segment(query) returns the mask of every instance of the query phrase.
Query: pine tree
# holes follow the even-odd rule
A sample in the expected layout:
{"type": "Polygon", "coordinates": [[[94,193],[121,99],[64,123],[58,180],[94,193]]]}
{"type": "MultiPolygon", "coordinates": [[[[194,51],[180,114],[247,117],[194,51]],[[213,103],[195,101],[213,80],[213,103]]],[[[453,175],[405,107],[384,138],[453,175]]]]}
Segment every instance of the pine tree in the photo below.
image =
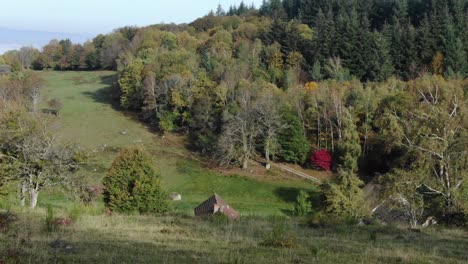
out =
{"type": "Polygon", "coordinates": [[[314,64],[313,65],[311,72],[311,79],[314,81],[321,81],[323,77],[321,70],[321,65],[319,60],[316,60],[314,64]]]}
{"type": "Polygon", "coordinates": [[[464,49],[462,40],[455,35],[455,29],[453,25],[451,25],[447,28],[447,32],[448,37],[446,40],[446,48],[445,65],[448,71],[448,68],[455,73],[460,73],[462,76],[466,74],[467,64],[468,57],[464,49]]]}
{"type": "Polygon", "coordinates": [[[348,111],[347,116],[344,121],[343,139],[338,148],[338,161],[340,165],[341,169],[355,174],[358,170],[358,161],[361,154],[361,147],[359,134],[355,123],[350,113],[348,111]]]}
{"type": "Polygon", "coordinates": [[[313,54],[306,53],[306,59],[310,64],[313,61],[320,61],[320,63],[323,63],[330,58],[336,55],[335,52],[335,39],[336,33],[335,24],[332,11],[331,10],[325,14],[320,8],[314,28],[315,32],[314,50],[313,54]]]}
{"type": "Polygon", "coordinates": [[[226,13],[221,5],[222,4],[218,4],[218,6],[215,14],[217,15],[215,16],[225,16],[226,14],[226,13]]]}
{"type": "Polygon", "coordinates": [[[417,51],[420,57],[419,64],[422,65],[429,65],[435,52],[435,44],[434,39],[432,35],[432,31],[430,22],[426,13],[418,29],[417,36],[417,51]]]}
{"type": "Polygon", "coordinates": [[[114,211],[123,212],[130,212],[137,211],[141,213],[154,212],[158,213],[163,212],[167,209],[167,204],[164,192],[161,190],[160,177],[153,165],[151,157],[147,152],[140,148],[128,148],[121,151],[112,164],[111,167],[103,180],[103,184],[105,188],[104,196],[104,200],[106,207],[114,211]]]}
{"type": "Polygon", "coordinates": [[[293,111],[284,109],[282,115],[285,124],[288,124],[288,127],[282,130],[282,131],[279,135],[278,139],[280,147],[280,152],[278,156],[280,159],[289,162],[297,163],[301,164],[304,163],[307,157],[310,147],[309,143],[306,138],[304,129],[297,115],[293,111]]]}
{"type": "Polygon", "coordinates": [[[363,190],[359,187],[363,185],[363,183],[357,176],[355,173],[347,170],[339,170],[335,182],[331,183],[326,183],[321,186],[321,188],[326,200],[326,211],[334,215],[347,219],[351,218],[352,220],[356,220],[366,215],[364,205],[363,190]]]}
{"type": "Polygon", "coordinates": [[[367,65],[368,65],[367,71],[364,79],[368,80],[383,81],[390,77],[394,71],[393,67],[389,53],[388,44],[385,38],[378,32],[374,32],[369,34],[370,41],[370,45],[369,52],[371,52],[367,60],[368,61],[367,65]]]}
{"type": "Polygon", "coordinates": [[[343,66],[349,69],[352,74],[359,78],[363,76],[362,68],[363,52],[363,48],[361,44],[360,29],[360,24],[358,15],[355,9],[353,9],[346,13],[339,14],[336,20],[336,44],[338,56],[344,61],[343,66]]]}

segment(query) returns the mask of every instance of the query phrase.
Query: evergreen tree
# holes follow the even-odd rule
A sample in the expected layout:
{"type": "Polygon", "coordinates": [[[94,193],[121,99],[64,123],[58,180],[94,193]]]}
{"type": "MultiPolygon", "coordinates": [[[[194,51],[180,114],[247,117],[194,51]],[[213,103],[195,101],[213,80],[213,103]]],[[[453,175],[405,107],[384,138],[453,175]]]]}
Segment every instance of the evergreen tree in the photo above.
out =
{"type": "Polygon", "coordinates": [[[309,213],[311,212],[312,208],[311,204],[309,200],[310,197],[309,196],[304,190],[300,190],[300,191],[297,197],[296,202],[294,209],[294,215],[299,216],[305,216],[309,213]]]}
{"type": "Polygon", "coordinates": [[[447,28],[448,36],[446,40],[446,49],[445,64],[446,68],[456,73],[460,73],[462,76],[466,74],[467,64],[468,58],[463,46],[463,43],[461,39],[455,36],[455,29],[452,25],[447,28]]]}
{"type": "Polygon", "coordinates": [[[363,183],[357,176],[356,174],[348,170],[340,170],[334,183],[324,183],[321,188],[326,200],[326,211],[334,215],[345,218],[356,220],[366,215],[364,205],[363,190],[359,187],[363,185],[363,183]]]}
{"type": "Polygon", "coordinates": [[[105,188],[104,195],[104,200],[106,207],[114,211],[123,212],[130,212],[137,211],[141,213],[153,212],[158,213],[163,212],[167,210],[167,204],[164,192],[161,190],[160,177],[153,165],[150,154],[140,148],[128,148],[121,151],[116,159],[115,159],[103,180],[103,184],[105,188]]]}
{"type": "Polygon", "coordinates": [[[392,75],[393,71],[393,67],[389,53],[388,46],[385,38],[378,32],[368,33],[369,41],[369,48],[366,52],[367,56],[364,61],[367,67],[366,72],[362,79],[366,80],[383,81],[392,75]]]}
{"type": "Polygon", "coordinates": [[[316,60],[314,64],[313,65],[311,72],[311,79],[314,81],[321,81],[323,77],[322,73],[321,72],[321,65],[319,60],[316,60]]]}
{"type": "Polygon", "coordinates": [[[360,157],[361,153],[361,147],[359,134],[355,123],[350,113],[348,111],[347,116],[344,120],[343,140],[340,143],[338,147],[338,161],[342,170],[348,171],[355,174],[358,170],[358,161],[360,157]]]}
{"type": "Polygon", "coordinates": [[[307,24],[311,26],[315,24],[315,20],[319,11],[319,10],[323,10],[326,14],[327,12],[332,10],[331,5],[332,7],[332,1],[326,0],[301,0],[300,4],[299,13],[300,20],[307,24]]]}
{"type": "Polygon", "coordinates": [[[310,149],[310,144],[305,136],[305,132],[300,120],[297,115],[293,111],[284,109],[282,113],[283,122],[289,126],[282,130],[278,138],[278,142],[280,146],[280,152],[277,156],[282,160],[289,162],[297,163],[301,164],[305,162],[308,153],[310,149]]]}
{"type": "Polygon", "coordinates": [[[293,19],[298,18],[299,14],[301,0],[283,0],[283,7],[287,15],[288,19],[293,19]]]}
{"type": "Polygon", "coordinates": [[[435,53],[435,44],[434,39],[432,35],[431,25],[428,17],[426,13],[418,29],[417,36],[417,51],[419,55],[419,63],[422,65],[430,65],[432,58],[435,53]]]}
{"type": "Polygon", "coordinates": [[[226,13],[220,3],[218,6],[215,14],[217,15],[215,16],[225,16],[226,14],[226,13]]]}
{"type": "Polygon", "coordinates": [[[339,57],[344,61],[343,66],[349,69],[352,75],[354,75],[359,78],[360,78],[364,75],[363,70],[363,56],[364,48],[361,42],[362,40],[359,17],[355,9],[351,9],[348,13],[343,13],[338,16],[336,20],[336,45],[339,57]]]}
{"type": "Polygon", "coordinates": [[[305,54],[306,60],[310,63],[317,60],[323,63],[330,58],[336,55],[335,52],[336,48],[335,44],[336,40],[335,25],[333,14],[331,10],[324,14],[320,8],[318,14],[317,19],[314,25],[314,30],[315,36],[313,44],[313,54],[309,53],[306,49],[305,54]]]}

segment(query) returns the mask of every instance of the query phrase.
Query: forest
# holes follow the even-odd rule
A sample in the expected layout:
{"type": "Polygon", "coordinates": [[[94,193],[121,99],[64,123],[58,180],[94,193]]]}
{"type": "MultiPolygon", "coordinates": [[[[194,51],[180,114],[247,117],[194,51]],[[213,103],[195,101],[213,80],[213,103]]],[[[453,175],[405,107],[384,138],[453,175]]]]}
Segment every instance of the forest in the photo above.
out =
{"type": "MultiPolygon", "coordinates": [[[[19,109],[35,112],[36,84],[41,82],[32,71],[84,71],[107,70],[117,71],[118,77],[115,83],[121,109],[139,114],[139,119],[161,133],[187,134],[190,139],[190,149],[223,166],[237,166],[247,171],[252,161],[280,161],[334,172],[337,177],[321,186],[326,213],[359,220],[370,213],[363,206],[363,185],[372,182],[384,186],[381,197],[398,197],[397,202],[413,225],[419,224],[424,216],[434,215],[441,223],[466,226],[468,207],[468,108],[468,1],[464,0],[265,0],[259,8],[242,4],[225,8],[221,6],[189,24],[161,24],[144,27],[125,26],[107,34],[102,34],[83,44],[75,44],[68,40],[52,40],[40,50],[28,47],[6,53],[0,57],[0,64],[9,64],[14,74],[0,77],[2,111],[12,114],[19,109]]],[[[74,170],[79,162],[79,149],[69,148],[70,153],[54,148],[48,154],[58,157],[61,170],[74,170]]],[[[12,145],[14,138],[4,138],[3,133],[0,139],[0,153],[26,157],[22,148],[12,145]]],[[[23,189],[33,191],[38,184],[33,182],[23,189]]],[[[59,175],[52,162],[47,169],[59,175]]],[[[60,102],[51,102],[52,108],[60,108],[60,102]]]]}

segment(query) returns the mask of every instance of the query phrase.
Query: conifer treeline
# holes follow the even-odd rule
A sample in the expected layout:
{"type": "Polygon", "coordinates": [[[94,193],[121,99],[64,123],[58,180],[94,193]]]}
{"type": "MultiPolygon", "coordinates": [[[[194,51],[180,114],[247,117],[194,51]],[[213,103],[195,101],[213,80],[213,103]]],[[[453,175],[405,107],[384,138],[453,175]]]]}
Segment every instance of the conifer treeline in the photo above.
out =
{"type": "MultiPolygon", "coordinates": [[[[265,0],[258,12],[247,9],[242,3],[239,8],[231,7],[226,15],[255,13],[261,16],[270,16],[274,21],[268,33],[264,35],[263,42],[270,44],[276,41],[281,44],[282,52],[298,51],[304,56],[308,70],[312,71],[315,65],[325,66],[330,58],[339,56],[352,75],[362,80],[382,80],[393,74],[405,79],[412,79],[425,71],[448,75],[459,74],[467,77],[468,45],[468,22],[467,15],[468,1],[464,0],[320,0],[265,0]],[[309,25],[313,30],[314,39],[298,44],[289,27],[292,20],[309,25]]],[[[312,75],[311,78],[317,80],[321,78],[312,75]]],[[[218,7],[217,15],[223,14],[218,7]]]]}

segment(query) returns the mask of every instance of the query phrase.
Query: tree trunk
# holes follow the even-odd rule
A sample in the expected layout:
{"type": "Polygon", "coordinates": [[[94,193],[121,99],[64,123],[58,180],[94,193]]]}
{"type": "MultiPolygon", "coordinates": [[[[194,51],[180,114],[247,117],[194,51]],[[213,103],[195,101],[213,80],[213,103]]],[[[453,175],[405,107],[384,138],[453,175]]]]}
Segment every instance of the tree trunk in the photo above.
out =
{"type": "Polygon", "coordinates": [[[244,156],[242,162],[242,169],[244,170],[248,169],[248,162],[249,160],[247,156],[244,156]]]}
{"type": "Polygon", "coordinates": [[[265,154],[266,164],[268,165],[270,162],[270,140],[268,137],[265,141],[265,154]]]}
{"type": "Polygon", "coordinates": [[[32,209],[36,208],[38,199],[39,191],[33,189],[31,190],[30,191],[30,208],[32,209]]]}
{"type": "Polygon", "coordinates": [[[27,190],[28,192],[27,184],[26,182],[22,182],[21,185],[20,202],[22,207],[24,207],[26,204],[26,200],[27,190]]]}
{"type": "Polygon", "coordinates": [[[246,135],[246,130],[243,126],[242,129],[242,146],[243,150],[242,165],[242,169],[245,170],[248,168],[248,154],[249,150],[247,134],[246,135]]]}

